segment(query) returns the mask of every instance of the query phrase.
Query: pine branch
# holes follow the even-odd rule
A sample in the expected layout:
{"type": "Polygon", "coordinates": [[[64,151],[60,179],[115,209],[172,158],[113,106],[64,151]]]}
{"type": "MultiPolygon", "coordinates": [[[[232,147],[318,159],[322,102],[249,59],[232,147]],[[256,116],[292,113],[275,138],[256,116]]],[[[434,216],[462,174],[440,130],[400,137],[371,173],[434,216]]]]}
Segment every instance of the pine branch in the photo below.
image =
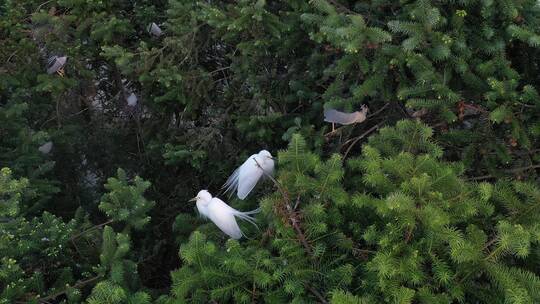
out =
{"type": "MultiPolygon", "coordinates": [[[[65,289],[63,290],[55,293],[43,298],[38,299],[38,303],[48,303],[47,301],[56,299],[58,297],[64,294],[69,290],[65,289]]],[[[102,277],[100,274],[87,280],[79,281],[72,286],[70,287],[73,288],[80,288],[102,277]]]]}
{"type": "MultiPolygon", "coordinates": [[[[276,186],[281,193],[284,199],[287,212],[287,216],[292,226],[296,233],[299,240],[305,249],[308,254],[312,257],[313,253],[312,249],[307,240],[304,233],[300,227],[300,222],[297,218],[293,209],[290,204],[290,200],[289,196],[283,188],[281,184],[272,176],[263,170],[257,160],[255,160],[256,164],[262,171],[276,186]]],[[[297,203],[300,201],[297,199],[297,203]]]]}
{"type": "MultiPolygon", "coordinates": [[[[529,170],[536,169],[540,168],[540,164],[536,164],[538,165],[532,165],[525,167],[521,167],[505,170],[502,172],[509,173],[516,173],[529,170]]],[[[469,181],[482,180],[494,178],[496,178],[497,177],[490,174],[487,175],[479,176],[470,178],[468,179],[469,181]]]]}
{"type": "MultiPolygon", "coordinates": [[[[380,127],[380,123],[372,127],[362,134],[354,139],[352,143],[349,146],[344,155],[343,159],[345,160],[347,157],[347,156],[354,145],[361,139],[365,137],[376,130],[380,127]]],[[[343,146],[347,144],[350,140],[343,144],[343,146]]]]}
{"type": "Polygon", "coordinates": [[[328,304],[328,303],[324,297],[315,289],[312,286],[308,285],[306,286],[309,291],[318,298],[321,303],[328,304]]]}
{"type": "Polygon", "coordinates": [[[411,227],[407,230],[405,239],[405,243],[407,243],[411,240],[413,233],[412,233],[414,229],[414,226],[411,227]]]}
{"type": "Polygon", "coordinates": [[[297,218],[289,203],[286,203],[286,208],[289,214],[289,220],[291,224],[295,230],[298,238],[304,247],[307,253],[311,256],[313,255],[313,252],[311,247],[307,241],[307,240],[303,232],[300,227],[300,222],[297,218]]]}
{"type": "Polygon", "coordinates": [[[499,239],[496,237],[493,238],[493,239],[486,243],[483,249],[485,249],[483,250],[487,249],[499,239]]]}
{"type": "Polygon", "coordinates": [[[343,13],[355,15],[359,13],[357,13],[351,10],[343,5],[342,5],[334,0],[326,0],[330,3],[329,4],[333,5],[336,9],[336,11],[340,11],[343,13]]]}
{"type": "Polygon", "coordinates": [[[386,103],[385,105],[373,113],[368,115],[367,114],[367,118],[369,118],[373,117],[377,115],[386,109],[390,104],[391,103],[386,103]]]}
{"type": "Polygon", "coordinates": [[[368,254],[372,254],[377,252],[376,251],[365,249],[355,248],[353,247],[352,249],[353,255],[360,257],[363,260],[367,260],[368,258],[368,254]]]}
{"type": "Polygon", "coordinates": [[[71,241],[73,241],[82,235],[90,231],[98,228],[109,224],[115,221],[113,220],[109,220],[109,221],[96,225],[75,235],[76,236],[71,237],[71,241]]]}

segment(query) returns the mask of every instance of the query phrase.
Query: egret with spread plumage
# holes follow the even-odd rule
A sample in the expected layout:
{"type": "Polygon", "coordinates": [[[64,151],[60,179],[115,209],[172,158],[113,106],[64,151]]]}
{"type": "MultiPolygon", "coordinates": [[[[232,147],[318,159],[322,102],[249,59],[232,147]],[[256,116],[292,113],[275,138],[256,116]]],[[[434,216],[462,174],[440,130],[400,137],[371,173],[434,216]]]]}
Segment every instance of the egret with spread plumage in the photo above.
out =
{"type": "Polygon", "coordinates": [[[233,239],[239,239],[244,235],[236,221],[236,217],[249,222],[257,227],[255,220],[251,215],[260,212],[260,208],[246,212],[241,212],[231,207],[219,198],[213,196],[206,190],[200,190],[196,197],[189,201],[196,201],[196,204],[198,211],[203,218],[208,218],[222,231],[233,239]]]}
{"type": "Polygon", "coordinates": [[[233,173],[228,179],[224,185],[225,193],[233,191],[236,191],[239,199],[245,199],[249,193],[250,193],[261,178],[265,175],[272,175],[274,170],[274,159],[271,154],[271,153],[266,150],[262,150],[257,154],[253,154],[237,169],[233,173]]]}

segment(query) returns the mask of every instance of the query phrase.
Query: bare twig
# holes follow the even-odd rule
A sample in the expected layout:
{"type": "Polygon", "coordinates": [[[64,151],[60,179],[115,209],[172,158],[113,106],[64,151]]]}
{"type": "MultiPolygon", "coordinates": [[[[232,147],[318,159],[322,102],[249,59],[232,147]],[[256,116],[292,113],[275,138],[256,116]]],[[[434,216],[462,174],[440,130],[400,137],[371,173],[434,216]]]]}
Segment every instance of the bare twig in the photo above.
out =
{"type": "MultiPolygon", "coordinates": [[[[372,127],[365,132],[359,136],[355,138],[349,146],[344,155],[343,159],[346,159],[350,151],[355,144],[361,139],[365,137],[371,133],[376,130],[380,127],[380,124],[376,124],[376,125],[372,127]]],[[[344,143],[344,145],[347,144],[348,141],[344,143]]]]}
{"type": "Polygon", "coordinates": [[[390,104],[391,103],[386,103],[385,105],[373,113],[368,115],[367,118],[369,118],[375,116],[386,109],[390,104]]]}
{"type": "Polygon", "coordinates": [[[5,62],[6,64],[10,62],[8,61],[12,60],[10,59],[15,56],[18,51],[19,50],[15,50],[7,59],[5,62]]]}
{"type": "MultiPolygon", "coordinates": [[[[312,256],[313,252],[311,247],[306,238],[299,224],[299,220],[296,218],[295,213],[290,204],[290,200],[289,196],[280,183],[272,176],[262,169],[262,168],[256,159],[254,159],[257,165],[268,178],[273,181],[276,186],[284,198],[285,202],[286,209],[288,213],[287,215],[291,224],[293,228],[297,234],[298,239],[303,246],[307,253],[312,256]]],[[[299,201],[299,196],[296,200],[299,201]]]]}
{"type": "MultiPolygon", "coordinates": [[[[273,181],[273,182],[280,192],[285,200],[285,204],[289,219],[290,222],[297,235],[298,239],[310,257],[313,257],[313,251],[304,234],[300,227],[299,220],[296,218],[295,213],[290,204],[290,200],[289,196],[280,183],[272,176],[262,169],[262,168],[256,159],[254,159],[257,165],[268,178],[273,181]]],[[[307,284],[307,289],[316,297],[318,298],[321,303],[328,304],[324,297],[315,289],[307,284]]],[[[300,196],[298,196],[296,201],[295,208],[299,205],[300,196]]]]}
{"type": "Polygon", "coordinates": [[[484,245],[484,250],[488,248],[498,240],[497,236],[496,238],[495,236],[493,239],[486,243],[485,247],[484,245]]]}
{"type": "Polygon", "coordinates": [[[329,0],[328,2],[334,6],[337,11],[341,11],[343,13],[347,14],[356,15],[357,13],[344,6],[337,2],[333,0],[329,0]]]}
{"type": "MultiPolygon", "coordinates": [[[[48,303],[48,300],[52,300],[55,299],[61,295],[65,294],[68,290],[69,289],[65,289],[65,290],[60,291],[43,298],[39,299],[38,300],[39,303],[48,303]]],[[[72,286],[70,287],[75,288],[80,288],[100,278],[101,278],[101,274],[86,280],[80,281],[79,281],[72,286]]]]}
{"type": "MultiPolygon", "coordinates": [[[[516,173],[528,170],[536,169],[540,168],[540,164],[536,164],[538,165],[532,165],[525,167],[521,167],[505,170],[502,172],[509,173],[516,173]]],[[[481,180],[493,178],[497,177],[489,174],[487,175],[480,176],[469,178],[468,180],[470,181],[481,180]]]]}
{"type": "Polygon", "coordinates": [[[405,238],[405,243],[408,243],[411,239],[413,234],[412,233],[414,229],[414,226],[413,226],[409,228],[406,233],[405,238]]]}
{"type": "Polygon", "coordinates": [[[328,303],[324,297],[315,289],[309,285],[306,286],[306,287],[312,294],[318,298],[321,303],[328,304],[328,303]]]}
{"type": "Polygon", "coordinates": [[[113,220],[109,220],[109,221],[96,225],[88,229],[83,231],[72,237],[71,238],[72,241],[76,239],[82,235],[90,231],[106,225],[111,223],[115,221],[113,220]]]}
{"type": "Polygon", "coordinates": [[[357,248],[353,247],[352,250],[352,252],[353,256],[357,257],[364,261],[368,260],[369,256],[367,255],[371,254],[375,254],[377,252],[372,250],[366,249],[357,248]]]}
{"type": "Polygon", "coordinates": [[[48,0],[50,1],[47,1],[43,3],[42,3],[36,8],[35,12],[38,12],[41,8],[43,6],[51,2],[52,2],[52,0],[48,0]]]}

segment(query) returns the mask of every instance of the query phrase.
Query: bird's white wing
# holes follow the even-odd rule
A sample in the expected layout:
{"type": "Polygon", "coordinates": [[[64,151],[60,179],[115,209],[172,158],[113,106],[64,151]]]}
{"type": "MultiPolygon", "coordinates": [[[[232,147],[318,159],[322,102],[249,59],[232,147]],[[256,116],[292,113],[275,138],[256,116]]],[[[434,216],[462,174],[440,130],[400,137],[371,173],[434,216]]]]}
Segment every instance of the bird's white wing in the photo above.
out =
{"type": "Polygon", "coordinates": [[[229,236],[234,239],[240,239],[243,235],[236,221],[234,213],[235,209],[234,209],[218,198],[213,198],[210,202],[208,206],[208,216],[213,223],[220,229],[229,236]]]}
{"type": "Polygon", "coordinates": [[[225,184],[224,184],[222,188],[225,188],[225,192],[223,193],[227,193],[233,191],[233,192],[237,190],[238,188],[239,179],[239,175],[241,170],[248,165],[250,159],[254,157],[255,157],[256,154],[252,154],[240,167],[237,168],[227,180],[225,184]]]}
{"type": "Polygon", "coordinates": [[[273,175],[275,164],[273,159],[267,159],[262,166],[265,173],[269,175],[273,175]]]}
{"type": "Polygon", "coordinates": [[[240,199],[245,199],[255,186],[261,177],[262,177],[263,173],[262,169],[258,166],[255,160],[255,156],[253,156],[248,159],[244,165],[240,168],[238,176],[238,187],[237,194],[240,199]]]}

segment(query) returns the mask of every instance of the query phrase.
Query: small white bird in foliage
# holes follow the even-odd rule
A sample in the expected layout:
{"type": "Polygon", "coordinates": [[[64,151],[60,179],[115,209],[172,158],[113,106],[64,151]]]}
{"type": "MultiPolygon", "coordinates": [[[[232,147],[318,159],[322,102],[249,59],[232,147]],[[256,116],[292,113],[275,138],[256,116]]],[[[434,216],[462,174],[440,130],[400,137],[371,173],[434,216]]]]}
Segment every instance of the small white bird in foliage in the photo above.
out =
{"type": "Polygon", "coordinates": [[[271,175],[274,170],[274,159],[271,154],[271,153],[266,150],[262,150],[257,154],[251,155],[240,167],[236,169],[223,186],[226,190],[225,193],[236,190],[238,198],[245,199],[255,186],[260,179],[266,174],[271,175]]]}
{"type": "Polygon", "coordinates": [[[131,93],[126,99],[128,106],[129,106],[133,107],[137,105],[138,100],[137,96],[133,93],[131,93]]]}
{"type": "Polygon", "coordinates": [[[41,153],[46,154],[50,153],[53,147],[53,145],[52,141],[48,141],[39,147],[38,149],[41,153]]]}
{"type": "Polygon", "coordinates": [[[217,197],[213,197],[207,190],[200,190],[196,197],[189,201],[196,201],[196,205],[199,212],[203,217],[211,220],[216,226],[233,239],[240,239],[243,235],[243,234],[236,221],[236,217],[247,221],[256,226],[255,219],[249,215],[259,213],[261,208],[246,212],[239,211],[231,207],[217,197]]]}
{"type": "Polygon", "coordinates": [[[153,22],[149,24],[147,29],[149,33],[150,33],[155,36],[158,37],[162,35],[162,29],[155,23],[153,22]]]}

